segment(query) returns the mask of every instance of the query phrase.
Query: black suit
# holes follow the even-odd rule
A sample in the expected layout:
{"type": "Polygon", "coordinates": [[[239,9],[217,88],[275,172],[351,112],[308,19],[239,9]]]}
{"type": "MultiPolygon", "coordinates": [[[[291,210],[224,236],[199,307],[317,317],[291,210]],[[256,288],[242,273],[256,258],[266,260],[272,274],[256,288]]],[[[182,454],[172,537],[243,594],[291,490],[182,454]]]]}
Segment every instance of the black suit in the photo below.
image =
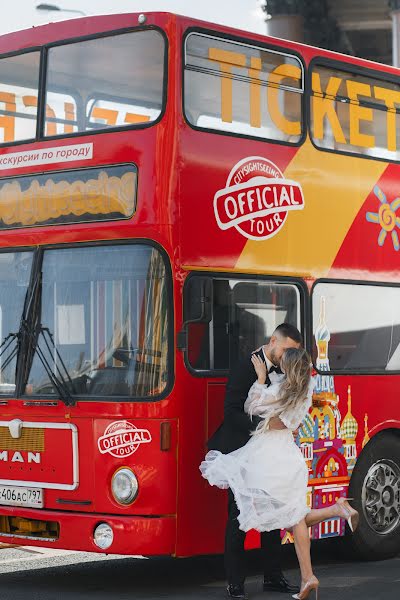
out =
{"type": "MultiPolygon", "coordinates": [[[[239,361],[230,371],[227,384],[224,405],[224,422],[210,439],[207,447],[225,453],[231,452],[245,445],[250,438],[250,433],[261,419],[257,417],[252,420],[244,411],[244,404],[250,388],[257,377],[250,356],[245,360],[239,361]]],[[[228,516],[225,539],[225,565],[228,583],[233,584],[243,584],[245,579],[245,559],[244,544],[246,533],[240,530],[237,518],[239,513],[233,494],[229,489],[228,496],[228,516]]],[[[281,549],[280,530],[261,533],[261,545],[264,556],[264,578],[268,578],[281,575],[280,559],[281,555],[281,549]]],[[[256,353],[264,360],[263,351],[256,353]]],[[[269,377],[266,384],[270,384],[269,377]]]]}

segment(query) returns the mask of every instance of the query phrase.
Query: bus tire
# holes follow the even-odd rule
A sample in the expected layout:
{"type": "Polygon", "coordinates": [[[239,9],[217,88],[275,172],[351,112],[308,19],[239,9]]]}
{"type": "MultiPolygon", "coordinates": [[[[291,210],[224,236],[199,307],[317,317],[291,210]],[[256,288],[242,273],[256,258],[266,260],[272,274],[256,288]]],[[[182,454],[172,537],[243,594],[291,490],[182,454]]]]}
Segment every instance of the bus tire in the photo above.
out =
{"type": "Polygon", "coordinates": [[[400,549],[400,433],[391,430],[378,434],[366,445],[358,459],[351,478],[348,495],[354,499],[353,505],[359,512],[360,519],[358,529],[352,534],[346,526],[351,545],[357,555],[365,560],[377,560],[392,557],[399,553],[400,549]]]}

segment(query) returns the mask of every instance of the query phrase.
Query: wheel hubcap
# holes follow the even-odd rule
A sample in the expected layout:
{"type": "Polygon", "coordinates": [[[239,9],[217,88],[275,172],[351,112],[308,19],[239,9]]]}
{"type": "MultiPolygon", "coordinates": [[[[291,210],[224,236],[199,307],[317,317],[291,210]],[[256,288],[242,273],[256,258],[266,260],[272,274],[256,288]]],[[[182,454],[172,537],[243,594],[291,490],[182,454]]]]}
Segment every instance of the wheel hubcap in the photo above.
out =
{"type": "Polygon", "coordinates": [[[382,460],[373,464],[368,471],[363,484],[362,493],[362,504],[364,515],[369,526],[376,532],[383,535],[387,534],[394,530],[400,523],[400,466],[391,460],[382,460]]]}

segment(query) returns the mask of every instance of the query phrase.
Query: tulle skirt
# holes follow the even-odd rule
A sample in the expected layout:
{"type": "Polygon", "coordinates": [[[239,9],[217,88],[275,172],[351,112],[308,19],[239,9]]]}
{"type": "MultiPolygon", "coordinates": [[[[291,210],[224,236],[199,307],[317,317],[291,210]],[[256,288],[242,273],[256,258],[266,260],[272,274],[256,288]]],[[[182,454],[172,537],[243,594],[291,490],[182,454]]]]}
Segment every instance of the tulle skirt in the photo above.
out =
{"type": "Polygon", "coordinates": [[[223,489],[230,488],[234,495],[239,511],[238,521],[241,530],[246,531],[253,529],[260,531],[268,531],[292,527],[301,521],[309,511],[306,501],[308,470],[299,447],[294,442],[292,432],[287,430],[272,430],[253,436],[245,446],[226,455],[216,451],[209,451],[200,466],[201,475],[212,485],[223,489]]]}

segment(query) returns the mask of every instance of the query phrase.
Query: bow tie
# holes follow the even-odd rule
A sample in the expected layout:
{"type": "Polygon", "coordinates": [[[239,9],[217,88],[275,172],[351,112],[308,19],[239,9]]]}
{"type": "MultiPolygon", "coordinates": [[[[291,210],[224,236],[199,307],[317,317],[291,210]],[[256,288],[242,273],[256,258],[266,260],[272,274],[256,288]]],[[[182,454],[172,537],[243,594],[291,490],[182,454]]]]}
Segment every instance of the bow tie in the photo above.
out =
{"type": "Polygon", "coordinates": [[[280,367],[274,365],[269,369],[268,374],[274,373],[281,374],[282,374],[280,367]]]}

